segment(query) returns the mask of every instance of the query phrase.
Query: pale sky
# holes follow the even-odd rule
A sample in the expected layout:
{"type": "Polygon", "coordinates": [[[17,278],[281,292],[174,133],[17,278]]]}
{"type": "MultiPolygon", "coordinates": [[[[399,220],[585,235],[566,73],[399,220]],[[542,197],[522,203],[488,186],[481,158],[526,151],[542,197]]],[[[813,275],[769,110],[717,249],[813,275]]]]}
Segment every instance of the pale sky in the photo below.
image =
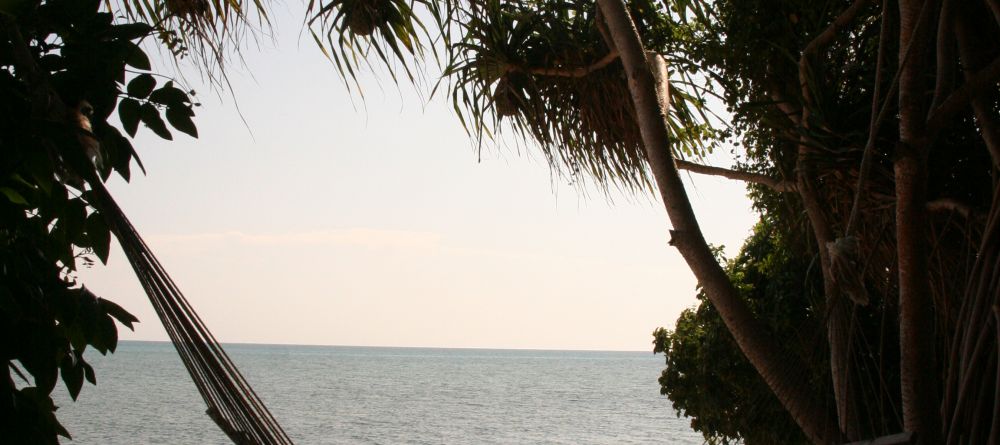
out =
{"type": "MultiPolygon", "coordinates": [[[[136,166],[132,184],[113,180],[111,192],[220,342],[399,346],[621,350],[649,351],[653,328],[673,325],[680,311],[695,304],[695,279],[676,250],[667,245],[669,223],[657,196],[606,195],[596,190],[581,191],[564,179],[553,178],[539,151],[531,145],[522,150],[486,147],[480,156],[442,95],[426,105],[407,85],[397,90],[384,75],[364,75],[365,99],[353,101],[334,69],[306,34],[300,40],[301,11],[274,10],[276,42],[246,51],[246,67],[230,69],[234,95],[252,133],[244,125],[228,92],[221,97],[192,81],[204,106],[196,109],[200,140],[175,132],[175,142],[164,142],[143,127],[134,143],[149,173],[143,177],[136,166]]],[[[706,237],[733,256],[756,219],[740,182],[684,175],[706,237]]],[[[168,339],[121,251],[115,245],[108,265],[80,271],[81,281],[99,295],[119,303],[142,320],[134,333],[121,327],[122,339],[163,340],[168,339]]],[[[727,167],[731,161],[718,155],[709,162],[727,167]]]]}

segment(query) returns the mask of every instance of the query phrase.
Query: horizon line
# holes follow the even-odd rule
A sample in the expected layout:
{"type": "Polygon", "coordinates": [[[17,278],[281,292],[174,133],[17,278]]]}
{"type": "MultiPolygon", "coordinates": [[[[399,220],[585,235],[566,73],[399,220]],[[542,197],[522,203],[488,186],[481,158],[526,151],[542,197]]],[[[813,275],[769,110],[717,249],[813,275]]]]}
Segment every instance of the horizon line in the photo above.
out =
{"type": "MultiPolygon", "coordinates": [[[[521,351],[554,352],[631,352],[652,353],[652,350],[645,351],[641,350],[621,350],[599,349],[563,349],[541,348],[492,347],[467,347],[445,346],[403,346],[381,345],[361,345],[325,344],[273,343],[247,342],[232,341],[230,342],[218,342],[222,345],[273,346],[291,346],[324,347],[362,348],[427,349],[464,350],[521,351]]],[[[119,343],[126,342],[167,343],[172,344],[172,340],[119,339],[119,343]]]]}

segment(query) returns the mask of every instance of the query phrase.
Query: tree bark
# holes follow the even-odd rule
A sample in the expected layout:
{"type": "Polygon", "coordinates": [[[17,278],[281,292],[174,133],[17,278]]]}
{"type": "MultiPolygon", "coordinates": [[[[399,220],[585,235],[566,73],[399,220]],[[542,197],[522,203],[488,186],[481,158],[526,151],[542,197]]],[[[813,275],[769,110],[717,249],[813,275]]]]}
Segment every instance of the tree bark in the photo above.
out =
{"type": "Polygon", "coordinates": [[[664,112],[660,105],[654,83],[639,36],[622,0],[598,0],[598,5],[606,20],[611,36],[623,62],[648,161],[672,226],[670,243],[677,248],[704,289],[708,298],[719,312],[738,345],[794,419],[812,441],[819,443],[835,443],[841,439],[837,423],[824,408],[821,398],[812,393],[803,372],[805,368],[770,336],[765,328],[752,314],[711,252],[704,238],[676,168],[670,148],[664,112]]]}
{"type": "Polygon", "coordinates": [[[777,192],[791,192],[796,190],[796,186],[795,182],[772,177],[762,174],[740,171],[700,164],[680,159],[674,160],[677,168],[695,173],[713,176],[720,176],[729,179],[738,180],[763,185],[777,192]]]}
{"type": "Polygon", "coordinates": [[[894,164],[895,186],[897,198],[896,221],[899,285],[900,353],[900,374],[904,429],[916,433],[920,444],[936,444],[941,442],[941,428],[938,373],[935,346],[935,322],[933,301],[929,292],[926,195],[927,189],[927,160],[930,142],[925,128],[927,112],[928,83],[926,74],[927,60],[933,41],[926,25],[937,5],[934,0],[899,0],[900,19],[899,130],[900,143],[894,164]],[[906,48],[913,53],[904,64],[906,48]]]}
{"type": "MultiPolygon", "coordinates": [[[[828,246],[836,240],[816,189],[814,170],[809,161],[810,149],[806,141],[800,141],[796,171],[797,187],[817,242],[823,281],[826,309],[827,338],[830,350],[830,368],[836,406],[838,424],[846,439],[852,441],[860,439],[857,431],[856,410],[850,408],[855,399],[851,396],[850,377],[850,322],[851,303],[842,293],[840,287],[833,276],[831,260],[828,246]]],[[[802,122],[808,122],[808,111],[803,111],[802,122]]]]}
{"type": "MultiPolygon", "coordinates": [[[[850,318],[853,305],[844,294],[842,286],[835,278],[833,272],[834,267],[829,248],[835,241],[835,234],[817,190],[816,176],[811,159],[814,150],[804,133],[800,138],[796,168],[797,187],[817,242],[822,273],[826,307],[827,337],[830,350],[830,368],[839,425],[847,440],[860,440],[857,411],[853,406],[857,399],[852,395],[850,346],[851,338],[850,318]]],[[[808,129],[812,120],[810,115],[816,107],[810,86],[819,82],[817,77],[810,74],[818,69],[812,66],[816,55],[836,38],[839,32],[854,21],[868,0],[854,0],[850,6],[837,16],[833,22],[807,44],[800,57],[798,69],[801,94],[803,103],[800,124],[804,129],[808,129]]]]}

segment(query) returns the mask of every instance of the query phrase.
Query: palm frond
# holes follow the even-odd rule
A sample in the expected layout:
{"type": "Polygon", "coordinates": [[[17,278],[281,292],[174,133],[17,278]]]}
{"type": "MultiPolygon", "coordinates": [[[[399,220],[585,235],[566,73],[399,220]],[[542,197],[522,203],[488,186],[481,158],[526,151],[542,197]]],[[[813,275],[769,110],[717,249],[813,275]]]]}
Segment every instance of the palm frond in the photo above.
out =
{"type": "Polygon", "coordinates": [[[422,0],[409,1],[405,0],[309,0],[306,25],[316,42],[324,53],[333,63],[349,87],[352,82],[357,86],[358,69],[362,66],[371,68],[373,60],[386,68],[394,82],[398,83],[400,72],[411,83],[417,83],[418,68],[424,55],[424,40],[433,41],[434,37],[423,23],[413,8],[418,5],[435,12],[438,4],[422,0]]]}
{"type": "MultiPolygon", "coordinates": [[[[468,132],[480,142],[506,131],[537,143],[554,169],[572,176],[586,175],[602,186],[614,185],[629,191],[649,188],[643,147],[623,69],[619,61],[604,62],[616,54],[606,42],[600,29],[600,18],[591,2],[572,0],[517,1],[507,0],[486,0],[462,4],[458,10],[461,40],[452,45],[449,63],[443,74],[449,83],[451,100],[468,132]]],[[[721,133],[709,123],[720,121],[707,110],[704,96],[709,87],[672,89],[669,125],[676,155],[698,157],[709,151],[721,133]]],[[[665,12],[638,0],[631,5],[638,23],[645,28],[662,27],[665,12]]],[[[670,33],[649,31],[651,48],[663,48],[670,33]]],[[[694,83],[687,70],[676,73],[683,87],[694,83]]]]}
{"type": "Polygon", "coordinates": [[[266,2],[259,0],[105,0],[106,7],[110,10],[121,14],[133,21],[141,21],[154,27],[161,44],[168,49],[177,60],[190,58],[195,66],[213,83],[225,82],[225,67],[231,54],[239,57],[240,49],[249,41],[257,41],[269,31],[270,26],[269,15],[266,2]]]}

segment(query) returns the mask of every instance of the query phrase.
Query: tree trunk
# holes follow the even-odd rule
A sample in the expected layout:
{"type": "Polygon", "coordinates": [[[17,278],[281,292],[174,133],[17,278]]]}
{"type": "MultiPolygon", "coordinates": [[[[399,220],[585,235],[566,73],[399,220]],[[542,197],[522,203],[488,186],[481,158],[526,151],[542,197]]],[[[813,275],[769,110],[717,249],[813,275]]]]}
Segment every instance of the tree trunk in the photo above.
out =
{"type": "Polygon", "coordinates": [[[607,22],[613,43],[619,52],[628,78],[629,86],[649,164],[672,225],[671,242],[679,251],[704,289],[707,296],[718,311],[738,345],[794,419],[812,441],[819,443],[835,443],[841,439],[837,423],[825,409],[821,398],[811,392],[803,371],[805,367],[797,363],[796,358],[784,351],[749,310],[710,250],[703,236],[677,171],[670,148],[664,113],[659,103],[656,89],[639,36],[622,0],[598,0],[598,4],[607,22]]]}
{"type": "Polygon", "coordinates": [[[900,143],[894,164],[896,198],[896,223],[899,278],[900,374],[904,429],[915,433],[921,444],[940,444],[939,384],[935,346],[935,322],[933,302],[929,290],[928,267],[926,194],[927,186],[927,161],[929,142],[925,129],[927,110],[928,84],[925,71],[932,41],[926,21],[931,17],[937,3],[932,0],[899,0],[900,18],[899,133],[900,143]],[[923,7],[929,8],[921,14],[923,7]],[[906,56],[908,47],[911,54],[906,56]]]}
{"type": "MultiPolygon", "coordinates": [[[[831,257],[828,247],[835,239],[816,189],[814,172],[808,160],[810,154],[807,142],[803,140],[800,144],[796,169],[797,187],[816,239],[822,273],[826,307],[827,338],[830,349],[830,367],[838,422],[846,440],[853,441],[859,440],[857,413],[853,406],[855,399],[851,394],[850,377],[850,330],[851,302],[842,292],[832,273],[831,257]]],[[[804,110],[802,122],[809,122],[808,112],[804,110]]]]}

